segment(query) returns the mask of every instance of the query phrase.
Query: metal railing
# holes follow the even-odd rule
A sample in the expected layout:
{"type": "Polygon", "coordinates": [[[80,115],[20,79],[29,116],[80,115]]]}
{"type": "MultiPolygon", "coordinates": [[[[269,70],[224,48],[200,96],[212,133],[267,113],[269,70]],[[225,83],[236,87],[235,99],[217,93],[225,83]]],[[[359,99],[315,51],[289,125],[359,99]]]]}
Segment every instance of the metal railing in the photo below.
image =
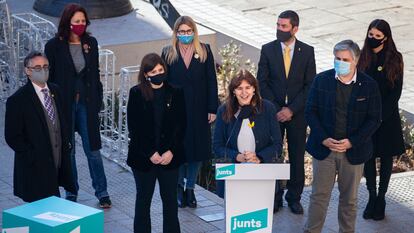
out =
{"type": "Polygon", "coordinates": [[[14,89],[15,81],[13,77],[15,65],[14,51],[12,39],[12,30],[9,11],[7,3],[5,0],[0,0],[0,101],[4,101],[11,93],[14,89]]]}
{"type": "Polygon", "coordinates": [[[17,14],[13,14],[11,17],[12,25],[12,34],[13,42],[15,46],[15,60],[16,64],[15,71],[15,75],[17,82],[18,87],[23,85],[26,83],[27,79],[24,74],[23,69],[23,61],[26,55],[32,51],[35,50],[43,51],[45,46],[46,42],[56,34],[57,30],[53,23],[35,14],[31,13],[21,13],[17,14]]]}
{"type": "Polygon", "coordinates": [[[121,161],[126,161],[126,157],[128,150],[128,142],[129,144],[127,121],[127,107],[129,95],[129,89],[133,84],[138,75],[140,67],[138,66],[130,66],[121,68],[119,77],[120,77],[119,81],[118,100],[118,125],[117,129],[119,136],[117,143],[117,151],[121,161]]]}

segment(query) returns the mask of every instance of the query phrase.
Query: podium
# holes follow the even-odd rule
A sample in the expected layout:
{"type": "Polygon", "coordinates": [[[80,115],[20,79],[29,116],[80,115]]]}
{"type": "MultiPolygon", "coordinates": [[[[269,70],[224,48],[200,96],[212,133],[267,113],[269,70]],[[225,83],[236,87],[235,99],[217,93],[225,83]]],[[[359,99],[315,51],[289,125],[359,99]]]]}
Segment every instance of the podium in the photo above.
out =
{"type": "Polygon", "coordinates": [[[281,179],[285,180],[290,178],[290,164],[250,164],[218,163],[216,166],[216,180],[225,180],[225,215],[226,233],[238,233],[254,231],[256,233],[272,233],[273,207],[275,191],[275,181],[281,179]]]}

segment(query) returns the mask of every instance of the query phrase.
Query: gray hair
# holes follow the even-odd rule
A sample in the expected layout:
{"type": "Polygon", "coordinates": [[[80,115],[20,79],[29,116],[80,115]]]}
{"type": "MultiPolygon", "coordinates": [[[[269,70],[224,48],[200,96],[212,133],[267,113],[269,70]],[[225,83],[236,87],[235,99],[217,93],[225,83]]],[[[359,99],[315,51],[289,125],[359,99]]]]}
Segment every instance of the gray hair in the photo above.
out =
{"type": "Polygon", "coordinates": [[[36,57],[40,57],[39,56],[46,58],[44,59],[47,59],[45,55],[42,52],[38,51],[33,51],[31,52],[25,57],[23,62],[24,66],[24,67],[28,67],[31,63],[31,60],[36,57]]]}
{"type": "Polygon", "coordinates": [[[359,58],[361,53],[360,49],[358,45],[358,44],[351,40],[344,40],[339,42],[334,46],[333,53],[335,56],[338,51],[342,51],[346,50],[350,51],[354,60],[354,61],[358,61],[359,58]]]}

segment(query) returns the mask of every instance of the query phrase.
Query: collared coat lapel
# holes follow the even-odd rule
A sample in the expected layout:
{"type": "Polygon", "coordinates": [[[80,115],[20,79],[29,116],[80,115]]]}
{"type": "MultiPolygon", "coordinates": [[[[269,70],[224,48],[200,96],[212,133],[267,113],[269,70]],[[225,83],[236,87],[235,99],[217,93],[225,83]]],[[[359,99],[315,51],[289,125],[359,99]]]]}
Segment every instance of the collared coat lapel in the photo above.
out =
{"type": "Polygon", "coordinates": [[[33,103],[33,105],[39,118],[42,125],[42,129],[44,130],[45,136],[46,134],[48,138],[50,137],[46,120],[43,106],[35,90],[31,81],[28,81],[26,85],[29,95],[28,95],[33,103]]]}
{"type": "Polygon", "coordinates": [[[282,43],[278,40],[277,39],[274,45],[275,53],[274,51],[275,57],[275,59],[273,65],[276,67],[281,67],[281,69],[277,68],[276,71],[278,73],[277,77],[281,77],[282,78],[282,82],[286,87],[287,83],[284,63],[283,57],[283,53],[281,44],[282,43]]]}
{"type": "Polygon", "coordinates": [[[193,54],[188,68],[187,68],[183,59],[180,51],[178,46],[177,45],[177,50],[179,62],[181,67],[182,67],[184,73],[185,72],[190,71],[192,67],[194,60],[195,60],[194,55],[196,53],[195,49],[193,54]]]}
{"type": "MultiPolygon", "coordinates": [[[[295,77],[295,73],[297,69],[297,67],[300,63],[301,58],[302,60],[301,51],[301,43],[296,39],[295,45],[294,48],[293,57],[291,61],[291,64],[287,80],[289,83],[291,79],[292,81],[291,77],[295,77]]],[[[284,63],[283,61],[283,65],[284,67],[284,63]]],[[[283,67],[283,71],[285,70],[283,67]]],[[[282,57],[283,59],[283,56],[282,57]]]]}
{"type": "Polygon", "coordinates": [[[348,108],[348,116],[350,117],[352,116],[351,112],[355,110],[354,109],[357,99],[360,94],[362,86],[363,86],[363,81],[362,83],[358,77],[361,75],[357,72],[356,82],[354,83],[351,94],[349,101],[348,108]]]}
{"type": "Polygon", "coordinates": [[[85,68],[88,67],[89,67],[91,56],[91,48],[89,42],[88,37],[82,37],[81,42],[82,52],[84,56],[85,62],[85,68]]]}

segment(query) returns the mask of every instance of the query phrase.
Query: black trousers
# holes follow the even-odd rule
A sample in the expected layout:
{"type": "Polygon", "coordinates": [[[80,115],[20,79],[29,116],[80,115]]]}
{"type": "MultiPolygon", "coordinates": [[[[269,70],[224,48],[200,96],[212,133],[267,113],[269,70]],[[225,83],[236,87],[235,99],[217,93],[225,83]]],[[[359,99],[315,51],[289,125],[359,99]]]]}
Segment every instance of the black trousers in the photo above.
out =
{"type": "MultiPolygon", "coordinates": [[[[280,123],[280,127],[282,135],[281,138],[283,139],[286,133],[288,148],[289,159],[290,167],[290,178],[287,182],[287,192],[285,198],[288,203],[291,203],[300,201],[304,186],[305,179],[304,170],[304,159],[306,139],[306,127],[299,127],[291,122],[285,123],[280,123]]],[[[284,190],[277,187],[281,187],[281,185],[276,185],[275,200],[275,204],[282,199],[283,194],[284,190]]]]}
{"type": "Polygon", "coordinates": [[[134,233],[151,233],[151,227],[150,208],[156,182],[158,180],[163,208],[163,233],[180,233],[180,227],[178,217],[177,194],[178,169],[166,170],[159,166],[154,166],[147,172],[145,172],[134,169],[132,169],[135,178],[137,194],[136,198],[134,224],[134,233]]]}
{"type": "MultiPolygon", "coordinates": [[[[385,156],[380,158],[380,178],[378,192],[379,195],[384,196],[388,189],[390,179],[392,171],[393,160],[393,156],[385,156]]],[[[372,192],[376,191],[376,177],[377,173],[376,166],[376,158],[374,155],[370,160],[365,163],[364,168],[364,174],[366,178],[366,183],[368,191],[372,191],[372,192]]]]}

